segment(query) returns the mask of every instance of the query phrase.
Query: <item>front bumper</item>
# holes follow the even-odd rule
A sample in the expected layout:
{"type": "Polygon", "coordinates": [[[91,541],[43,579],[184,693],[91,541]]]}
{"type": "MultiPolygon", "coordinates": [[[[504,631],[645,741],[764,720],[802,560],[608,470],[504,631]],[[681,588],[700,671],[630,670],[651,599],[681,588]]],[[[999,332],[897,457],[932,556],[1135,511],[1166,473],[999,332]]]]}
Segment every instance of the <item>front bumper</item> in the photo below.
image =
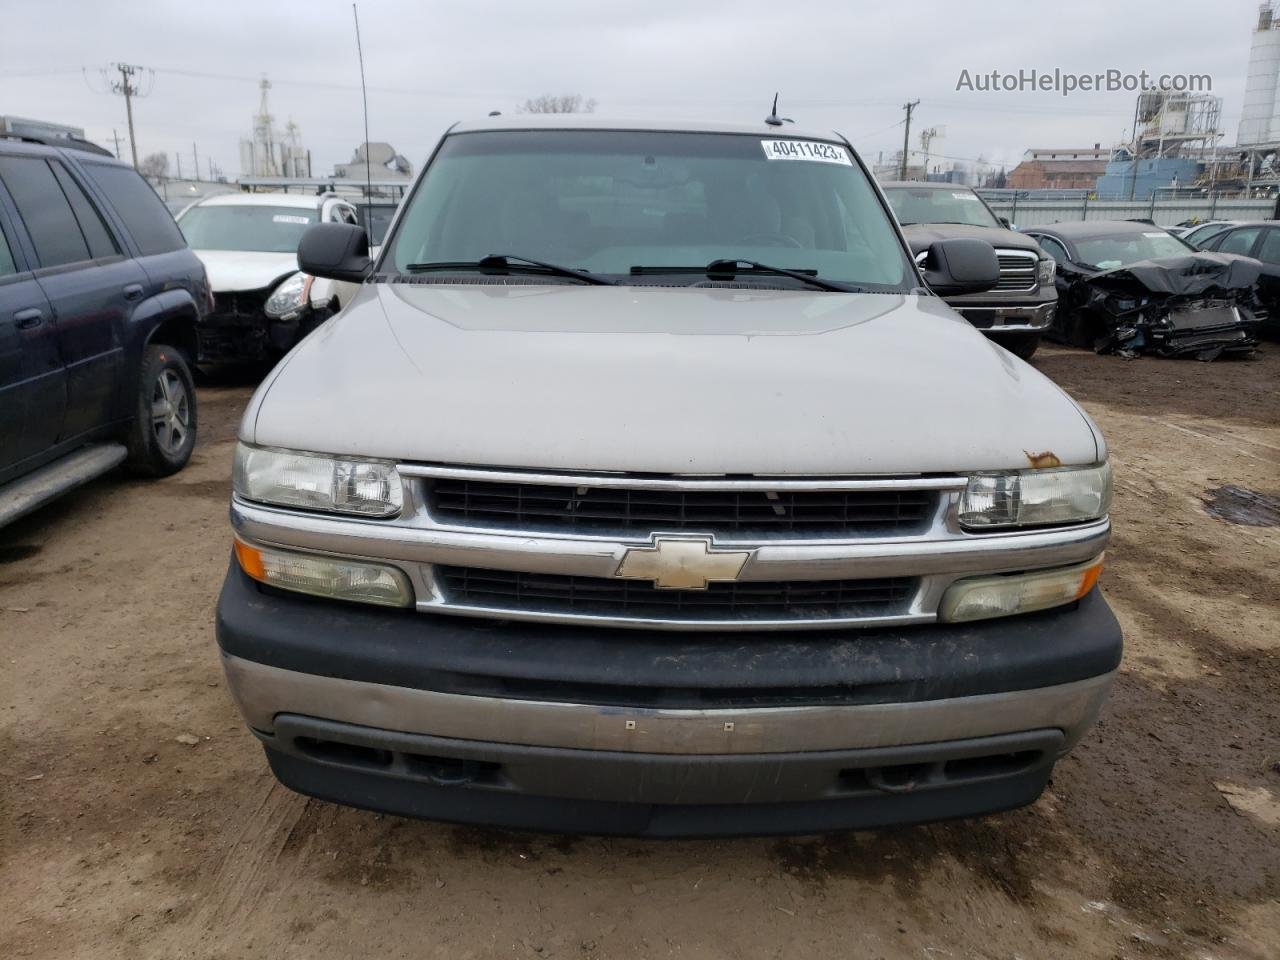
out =
{"type": "Polygon", "coordinates": [[[281,355],[293,347],[301,338],[303,332],[314,326],[314,310],[308,307],[302,314],[289,320],[280,320],[269,317],[262,310],[237,312],[214,312],[203,318],[196,326],[197,348],[197,362],[204,364],[229,364],[257,362],[281,355]]]}
{"type": "Polygon", "coordinates": [[[1030,803],[1043,789],[1057,757],[1074,745],[1094,721],[1120,659],[1121,639],[1115,619],[1097,590],[1069,609],[986,623],[778,634],[630,632],[576,626],[511,624],[333,604],[262,590],[232,565],[219,602],[217,632],[230,689],[282,782],[305,793],[348,804],[427,818],[539,829],[662,836],[810,831],[878,826],[973,815],[1030,803]]]}
{"type": "Polygon", "coordinates": [[[989,335],[996,336],[1003,334],[1042,334],[1052,325],[1057,305],[1055,300],[1042,303],[974,305],[955,303],[952,307],[974,326],[989,335]]]}

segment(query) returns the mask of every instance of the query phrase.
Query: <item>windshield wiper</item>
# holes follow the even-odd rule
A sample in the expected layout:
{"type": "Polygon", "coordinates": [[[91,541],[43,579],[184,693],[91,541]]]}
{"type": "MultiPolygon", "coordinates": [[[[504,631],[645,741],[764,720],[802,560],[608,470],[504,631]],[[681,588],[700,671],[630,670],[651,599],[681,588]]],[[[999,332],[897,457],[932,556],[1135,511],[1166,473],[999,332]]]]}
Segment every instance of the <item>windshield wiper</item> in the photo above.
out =
{"type": "Polygon", "coordinates": [[[511,254],[491,254],[477,261],[410,263],[404,269],[410,273],[443,272],[465,270],[476,270],[482,273],[499,275],[513,273],[542,273],[576,279],[592,285],[616,285],[616,281],[591,272],[511,254]]]}
{"type": "Polygon", "coordinates": [[[827,291],[856,293],[867,292],[865,288],[819,277],[815,269],[795,270],[773,266],[750,260],[736,259],[717,259],[703,267],[685,267],[631,266],[630,275],[663,274],[700,274],[712,279],[732,279],[740,273],[765,274],[788,277],[827,291]]]}

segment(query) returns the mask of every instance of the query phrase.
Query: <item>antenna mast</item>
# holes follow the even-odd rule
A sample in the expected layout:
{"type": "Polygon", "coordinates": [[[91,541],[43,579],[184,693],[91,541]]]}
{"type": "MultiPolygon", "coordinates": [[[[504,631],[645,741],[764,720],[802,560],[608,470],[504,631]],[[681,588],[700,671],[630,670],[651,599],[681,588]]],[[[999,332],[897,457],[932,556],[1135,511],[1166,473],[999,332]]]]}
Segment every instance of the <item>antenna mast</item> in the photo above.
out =
{"type": "Polygon", "coordinates": [[[363,111],[364,131],[365,141],[364,158],[366,169],[366,214],[367,228],[372,230],[371,179],[371,156],[369,140],[368,114],[367,103],[367,90],[365,84],[364,63],[360,35],[357,4],[352,3],[361,80],[363,111]]]}

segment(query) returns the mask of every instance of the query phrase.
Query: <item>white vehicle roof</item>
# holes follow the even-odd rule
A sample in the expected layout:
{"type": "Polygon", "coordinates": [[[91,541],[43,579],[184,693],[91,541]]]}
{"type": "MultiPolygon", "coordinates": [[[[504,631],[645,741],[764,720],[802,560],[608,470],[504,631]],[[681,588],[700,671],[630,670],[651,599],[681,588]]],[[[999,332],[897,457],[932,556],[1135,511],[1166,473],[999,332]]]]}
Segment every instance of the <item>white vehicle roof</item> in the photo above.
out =
{"type": "MultiPolygon", "coordinates": [[[[531,130],[544,129],[571,130],[626,130],[631,131],[727,133],[757,135],[765,139],[811,139],[843,141],[843,137],[835,131],[803,128],[791,123],[775,126],[764,123],[763,117],[755,123],[737,123],[673,120],[611,118],[588,114],[513,114],[509,116],[488,117],[460,122],[450,129],[449,133],[458,133],[493,130],[531,130]]],[[[768,110],[768,103],[761,103],[762,115],[768,110]]]]}
{"type": "Polygon", "coordinates": [[[319,210],[325,201],[334,197],[333,193],[319,194],[293,194],[281,192],[255,193],[238,192],[211,196],[197,202],[194,206],[258,206],[289,207],[313,210],[319,210]]]}

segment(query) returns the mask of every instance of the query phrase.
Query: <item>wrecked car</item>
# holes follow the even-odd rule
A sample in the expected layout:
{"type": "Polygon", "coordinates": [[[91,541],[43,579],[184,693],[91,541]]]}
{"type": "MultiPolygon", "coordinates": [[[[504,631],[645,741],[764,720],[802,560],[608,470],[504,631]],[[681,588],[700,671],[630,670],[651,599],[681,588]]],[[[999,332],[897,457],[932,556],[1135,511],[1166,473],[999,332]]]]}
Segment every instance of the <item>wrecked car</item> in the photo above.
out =
{"type": "Polygon", "coordinates": [[[1223,254],[1234,254],[1250,257],[1259,262],[1261,272],[1257,285],[1259,310],[1254,311],[1260,321],[1260,331],[1265,335],[1280,336],[1280,223],[1273,221],[1236,221],[1226,225],[1224,229],[1197,246],[1203,250],[1223,254]]]}
{"type": "Polygon", "coordinates": [[[273,362],[332,314],[348,299],[355,286],[317,279],[298,270],[296,250],[302,234],[311,225],[325,222],[355,224],[359,221],[355,205],[330,193],[307,195],[281,193],[235,193],[210,196],[186,208],[176,219],[181,230],[208,273],[214,296],[214,308],[197,327],[197,363],[207,365],[273,362]]]}
{"type": "Polygon", "coordinates": [[[1135,221],[1087,221],[1039,226],[1027,231],[1057,263],[1058,310],[1051,334],[1074,345],[1130,356],[1146,353],[1211,360],[1222,354],[1248,354],[1256,347],[1259,312],[1256,289],[1261,264],[1247,257],[1198,251],[1161,228],[1135,221]]]}
{"type": "Polygon", "coordinates": [[[996,250],[1000,271],[999,281],[991,290],[947,296],[945,302],[983,333],[1023,359],[1030,359],[1036,350],[1042,335],[1052,322],[1057,298],[1054,282],[1055,264],[1031,238],[1010,228],[1008,220],[997,216],[973,190],[951,183],[914,182],[885,182],[880,185],[900,224],[917,264],[926,269],[929,249],[938,239],[975,238],[991,244],[996,250]]]}

